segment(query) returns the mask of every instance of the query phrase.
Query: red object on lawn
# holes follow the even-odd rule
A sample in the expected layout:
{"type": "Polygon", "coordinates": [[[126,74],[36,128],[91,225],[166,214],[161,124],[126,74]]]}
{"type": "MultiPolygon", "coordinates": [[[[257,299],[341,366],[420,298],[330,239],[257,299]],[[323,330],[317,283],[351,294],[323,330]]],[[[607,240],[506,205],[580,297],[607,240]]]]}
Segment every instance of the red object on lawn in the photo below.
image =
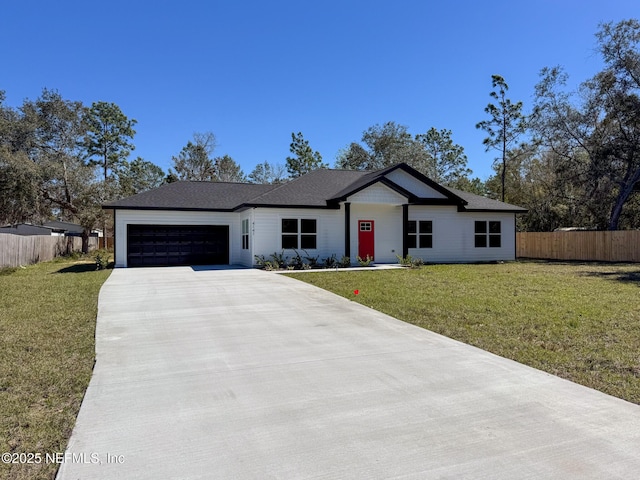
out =
{"type": "Polygon", "coordinates": [[[360,294],[359,293],[359,290],[355,289],[353,293],[356,295],[360,294]]]}

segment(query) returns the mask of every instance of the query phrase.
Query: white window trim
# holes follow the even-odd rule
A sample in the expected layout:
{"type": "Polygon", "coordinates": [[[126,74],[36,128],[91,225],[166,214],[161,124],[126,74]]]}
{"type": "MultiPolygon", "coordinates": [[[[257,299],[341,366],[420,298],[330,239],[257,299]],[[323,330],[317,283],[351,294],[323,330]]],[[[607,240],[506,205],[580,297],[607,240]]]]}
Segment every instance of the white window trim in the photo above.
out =
{"type": "Polygon", "coordinates": [[[242,246],[242,250],[250,250],[251,235],[250,232],[250,219],[247,218],[242,220],[241,225],[242,225],[241,230],[242,246]],[[245,244],[245,236],[246,238],[246,247],[245,244]],[[246,232],[245,229],[245,224],[246,226],[246,232]]]}

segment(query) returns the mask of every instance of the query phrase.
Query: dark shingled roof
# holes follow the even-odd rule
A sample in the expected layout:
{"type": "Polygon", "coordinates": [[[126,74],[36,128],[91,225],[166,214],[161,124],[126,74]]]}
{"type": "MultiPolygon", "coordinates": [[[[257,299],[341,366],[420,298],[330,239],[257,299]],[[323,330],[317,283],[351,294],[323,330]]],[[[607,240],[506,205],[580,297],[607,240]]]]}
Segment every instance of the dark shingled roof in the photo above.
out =
{"type": "Polygon", "coordinates": [[[57,221],[49,221],[42,224],[42,226],[47,227],[58,230],[62,230],[71,233],[77,233],[81,234],[84,232],[84,228],[81,225],[69,222],[57,221]]]}
{"type": "Polygon", "coordinates": [[[106,204],[102,208],[111,209],[186,210],[233,211],[255,206],[272,207],[335,208],[341,200],[381,180],[398,191],[404,191],[384,177],[399,167],[439,191],[448,198],[452,205],[457,205],[462,211],[496,211],[524,213],[526,209],[455,189],[441,186],[405,164],[400,164],[373,172],[364,171],[319,169],[285,183],[273,185],[263,185],[239,183],[180,181],[164,185],[158,188],[106,204]]]}
{"type": "Polygon", "coordinates": [[[333,198],[336,194],[367,174],[368,172],[349,170],[339,170],[319,169],[310,172],[263,194],[250,201],[250,205],[304,206],[323,207],[327,206],[327,201],[333,198]]]}
{"type": "Polygon", "coordinates": [[[448,187],[444,187],[467,202],[464,208],[465,211],[500,211],[518,213],[526,213],[527,209],[495,200],[482,196],[471,193],[448,187]]]}
{"type": "Polygon", "coordinates": [[[105,204],[103,208],[130,209],[158,209],[181,210],[207,210],[230,211],[258,196],[277,187],[277,185],[267,185],[236,183],[215,182],[180,181],[166,184],[154,189],[129,197],[105,204]]]}

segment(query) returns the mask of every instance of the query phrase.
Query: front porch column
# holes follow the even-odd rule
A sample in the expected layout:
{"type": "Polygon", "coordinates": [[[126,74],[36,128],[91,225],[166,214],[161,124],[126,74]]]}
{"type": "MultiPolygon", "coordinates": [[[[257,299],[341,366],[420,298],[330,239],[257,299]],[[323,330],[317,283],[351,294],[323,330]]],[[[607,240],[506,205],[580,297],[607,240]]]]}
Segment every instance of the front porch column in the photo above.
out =
{"type": "Polygon", "coordinates": [[[403,211],[402,222],[402,257],[405,258],[408,254],[408,222],[409,204],[403,204],[402,207],[403,211]]]}
{"type": "Polygon", "coordinates": [[[344,255],[350,258],[350,202],[344,202],[345,212],[345,242],[344,255]]]}

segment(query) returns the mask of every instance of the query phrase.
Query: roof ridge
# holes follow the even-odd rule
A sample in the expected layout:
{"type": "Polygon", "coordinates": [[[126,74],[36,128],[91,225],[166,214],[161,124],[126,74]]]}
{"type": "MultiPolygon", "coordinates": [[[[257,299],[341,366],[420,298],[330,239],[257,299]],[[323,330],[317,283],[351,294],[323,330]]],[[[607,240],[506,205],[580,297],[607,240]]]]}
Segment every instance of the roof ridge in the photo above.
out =
{"type": "Polygon", "coordinates": [[[262,193],[246,202],[244,203],[253,203],[261,197],[271,193],[280,189],[297,181],[306,175],[318,170],[317,169],[294,178],[288,181],[282,183],[276,184],[270,184],[275,186],[274,188],[262,193]]]}
{"type": "Polygon", "coordinates": [[[161,186],[165,185],[169,185],[173,183],[195,183],[218,184],[223,184],[244,185],[254,185],[259,186],[268,185],[270,184],[266,184],[247,182],[240,182],[226,181],[204,180],[177,180],[177,181],[165,183],[161,186]]]}

